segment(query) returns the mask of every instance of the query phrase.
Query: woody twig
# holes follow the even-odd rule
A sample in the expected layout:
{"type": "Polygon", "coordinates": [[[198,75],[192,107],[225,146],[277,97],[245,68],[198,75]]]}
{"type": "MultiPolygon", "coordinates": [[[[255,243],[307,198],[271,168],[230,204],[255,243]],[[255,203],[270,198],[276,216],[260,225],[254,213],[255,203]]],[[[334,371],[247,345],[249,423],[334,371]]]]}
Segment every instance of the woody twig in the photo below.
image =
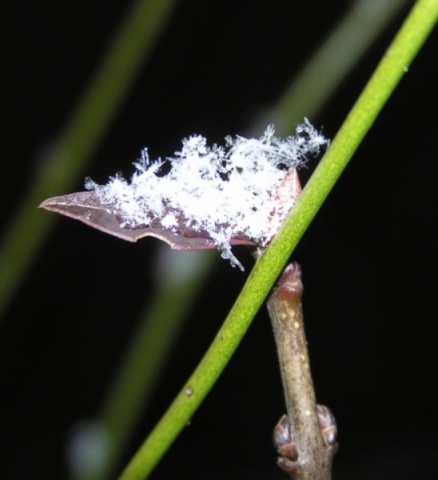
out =
{"type": "Polygon", "coordinates": [[[327,407],[316,404],[313,382],[311,376],[303,320],[301,301],[303,286],[301,282],[301,267],[296,263],[292,263],[285,270],[268,301],[268,309],[271,319],[278,353],[287,411],[287,415],[281,418],[274,431],[274,443],[279,455],[278,462],[279,467],[289,474],[292,480],[330,480],[332,459],[337,449],[335,419],[327,407]]]}

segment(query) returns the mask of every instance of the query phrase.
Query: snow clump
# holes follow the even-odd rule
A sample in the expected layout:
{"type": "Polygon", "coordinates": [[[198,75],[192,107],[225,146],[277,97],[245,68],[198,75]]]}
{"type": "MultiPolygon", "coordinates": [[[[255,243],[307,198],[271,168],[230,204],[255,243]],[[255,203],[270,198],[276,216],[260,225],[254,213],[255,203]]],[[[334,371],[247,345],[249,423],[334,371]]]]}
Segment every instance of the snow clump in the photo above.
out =
{"type": "Polygon", "coordinates": [[[88,179],[85,187],[96,192],[103,204],[109,204],[116,208],[123,228],[132,229],[148,226],[159,227],[177,234],[191,232],[191,236],[199,236],[211,239],[224,258],[229,259],[232,265],[242,267],[231,251],[231,243],[237,238],[246,239],[263,248],[277,232],[296,199],[287,200],[287,195],[278,190],[292,171],[305,165],[308,159],[318,154],[329,142],[306,120],[298,126],[295,135],[284,138],[275,137],[274,127],[270,124],[259,139],[249,139],[239,136],[226,138],[226,146],[207,145],[207,139],[200,135],[194,135],[182,140],[182,149],[171,157],[150,161],[147,149],[143,150],[139,161],[134,163],[136,170],[129,182],[119,174],[111,178],[106,185],[99,185],[88,179]],[[168,173],[163,173],[163,166],[169,169],[168,173]]]}

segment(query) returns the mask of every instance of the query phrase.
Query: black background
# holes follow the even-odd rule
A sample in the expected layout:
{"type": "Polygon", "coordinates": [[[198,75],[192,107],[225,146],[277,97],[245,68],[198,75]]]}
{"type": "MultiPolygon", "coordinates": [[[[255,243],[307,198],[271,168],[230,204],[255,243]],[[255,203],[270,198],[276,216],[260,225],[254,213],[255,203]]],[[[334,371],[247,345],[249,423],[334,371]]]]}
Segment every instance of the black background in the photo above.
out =
{"type": "MultiPolygon", "coordinates": [[[[437,247],[436,212],[437,202],[437,37],[436,32],[416,59],[293,255],[303,265],[305,289],[304,308],[317,398],[335,411],[339,427],[341,448],[334,463],[334,479],[433,479],[438,478],[436,421],[437,247]]],[[[9,308],[0,333],[1,394],[0,399],[0,475],[8,479],[68,478],[65,457],[68,435],[76,422],[95,416],[143,306],[156,287],[151,273],[159,242],[149,239],[134,245],[109,237],[71,220],[60,219],[9,308]]],[[[141,148],[148,145],[151,157],[171,155],[184,137],[197,132],[218,143],[227,134],[245,133],[258,114],[273,102],[349,6],[350,2],[301,1],[249,2],[184,0],[179,2],[152,55],[95,154],[86,173],[99,183],[121,169],[128,177],[141,148]]],[[[36,174],[41,157],[62,130],[126,10],[126,2],[15,2],[2,9],[2,159],[1,179],[3,232],[36,174]]],[[[276,467],[270,432],[284,409],[269,319],[263,309],[218,383],[152,477],[159,479],[245,479],[286,478],[276,467]]],[[[247,268],[244,274],[219,260],[194,307],[153,400],[137,429],[131,454],[152,427],[204,353],[244,282],[252,262],[247,251],[236,252],[247,268]]],[[[360,62],[318,117],[310,119],[332,139],[403,19],[401,15],[360,62]]],[[[36,209],[34,215],[50,215],[36,209]]],[[[81,181],[74,190],[83,190],[81,181]]]]}

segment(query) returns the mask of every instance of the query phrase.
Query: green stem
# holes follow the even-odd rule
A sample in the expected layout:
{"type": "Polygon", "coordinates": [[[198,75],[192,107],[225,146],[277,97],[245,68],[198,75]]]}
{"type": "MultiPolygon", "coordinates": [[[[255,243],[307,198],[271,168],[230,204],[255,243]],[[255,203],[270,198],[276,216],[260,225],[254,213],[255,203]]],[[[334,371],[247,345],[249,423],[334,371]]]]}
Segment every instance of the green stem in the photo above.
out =
{"type": "MultiPolygon", "coordinates": [[[[186,277],[181,293],[176,286],[170,290],[167,286],[157,291],[153,306],[146,308],[147,312],[139,321],[140,326],[134,334],[132,343],[113,383],[113,387],[108,393],[99,423],[109,435],[111,440],[101,470],[92,472],[80,473],[78,479],[83,480],[98,480],[109,477],[123,454],[125,445],[140,413],[146,410],[159,370],[172,344],[172,340],[182,326],[181,316],[185,310],[178,307],[180,301],[189,304],[196,294],[196,289],[190,288],[192,281],[186,277]],[[175,303],[175,295],[179,301],[175,303]],[[163,336],[168,334],[168,340],[163,336]]],[[[353,3],[348,11],[321,46],[290,85],[285,93],[267,115],[263,124],[274,123],[277,132],[290,132],[290,126],[302,120],[305,115],[313,117],[378,36],[407,2],[409,0],[360,0],[353,3]],[[323,76],[324,82],[319,81],[323,76]]],[[[206,267],[201,266],[203,275],[206,267]]],[[[84,459],[82,465],[88,464],[84,459]]],[[[197,258],[202,255],[198,251],[197,258]]]]}
{"type": "Polygon", "coordinates": [[[437,20],[438,14],[438,0],[420,0],[415,5],[360,97],[354,106],[326,154],[315,171],[282,229],[257,262],[238,298],[208,351],[160,421],[130,462],[120,477],[121,480],[130,480],[146,478],[165,453],[179,433],[187,423],[210,390],[225,367],[289,257],[322,204],[408,67],[430,33],[437,20]]]}
{"type": "Polygon", "coordinates": [[[84,94],[65,129],[53,147],[27,196],[22,202],[2,242],[0,252],[0,315],[12,297],[19,284],[21,279],[31,263],[54,221],[54,216],[38,214],[35,210],[42,200],[68,190],[77,180],[100,140],[109,127],[146,57],[154,45],[175,0],[137,0],[132,6],[114,39],[106,57],[84,94]]]}
{"type": "Polygon", "coordinates": [[[291,125],[301,121],[304,116],[312,119],[339,87],[347,75],[360,60],[367,50],[406,4],[407,0],[359,0],[352,3],[349,10],[332,31],[292,83],[288,87],[274,108],[266,115],[267,119],[265,123],[274,123],[278,135],[289,134],[291,125]]]}
{"type": "Polygon", "coordinates": [[[146,309],[141,318],[137,331],[133,334],[131,343],[115,377],[99,419],[98,424],[109,438],[109,445],[105,455],[105,459],[100,469],[87,472],[78,471],[75,476],[79,480],[104,480],[112,476],[125,451],[129,438],[137,423],[139,415],[147,408],[158,379],[176,339],[182,328],[188,311],[198,291],[205,283],[207,275],[213,262],[216,258],[213,251],[203,252],[182,252],[170,250],[167,245],[163,245],[158,253],[155,278],[159,279],[158,291],[152,303],[146,309]],[[173,268],[165,268],[170,264],[173,268]]]}

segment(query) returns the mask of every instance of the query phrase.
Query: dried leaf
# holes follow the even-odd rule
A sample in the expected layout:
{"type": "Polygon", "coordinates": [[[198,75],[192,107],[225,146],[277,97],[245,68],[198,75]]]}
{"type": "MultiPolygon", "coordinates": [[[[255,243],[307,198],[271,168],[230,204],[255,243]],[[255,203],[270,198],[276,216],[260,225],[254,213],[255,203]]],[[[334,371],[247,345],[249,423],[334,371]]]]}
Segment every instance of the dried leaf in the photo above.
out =
{"type": "MultiPolygon", "coordinates": [[[[121,215],[113,205],[103,205],[94,191],[89,192],[79,192],[50,198],[41,203],[39,207],[80,221],[92,227],[114,236],[131,242],[135,242],[140,239],[149,236],[155,237],[169,244],[172,249],[181,250],[199,250],[214,249],[218,247],[210,237],[204,232],[195,231],[185,226],[183,215],[178,213],[179,225],[175,233],[162,228],[157,221],[157,226],[140,226],[134,229],[130,229],[122,226],[121,215]]],[[[255,246],[254,242],[242,236],[231,239],[230,245],[240,245],[255,246]]]]}

